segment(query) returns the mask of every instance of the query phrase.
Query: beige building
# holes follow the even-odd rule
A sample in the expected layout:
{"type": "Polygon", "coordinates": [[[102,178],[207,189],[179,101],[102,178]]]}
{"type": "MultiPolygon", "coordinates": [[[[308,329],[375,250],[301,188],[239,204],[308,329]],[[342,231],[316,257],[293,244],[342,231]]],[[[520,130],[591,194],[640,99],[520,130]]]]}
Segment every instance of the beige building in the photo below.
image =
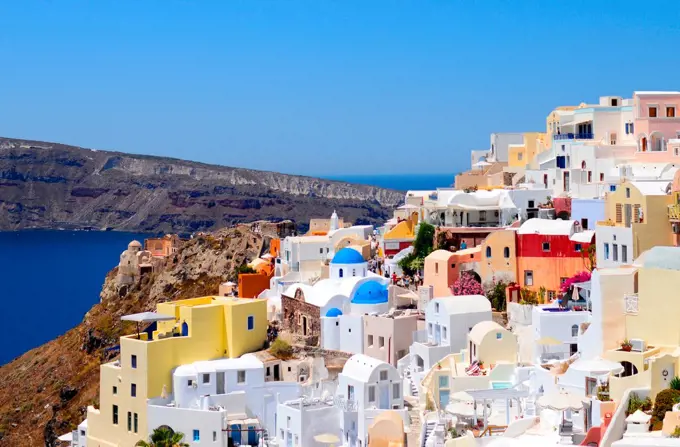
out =
{"type": "Polygon", "coordinates": [[[518,358],[518,345],[516,337],[514,334],[493,321],[483,321],[476,324],[472,329],[468,335],[468,349],[471,360],[476,360],[482,362],[486,365],[495,365],[500,362],[511,363],[516,363],[518,358]]]}
{"type": "Polygon", "coordinates": [[[399,313],[395,312],[394,314],[376,315],[366,315],[363,317],[364,323],[364,354],[396,366],[398,360],[407,355],[412,341],[412,334],[417,330],[418,316],[414,314],[406,313],[399,313]]]}
{"type": "Polygon", "coordinates": [[[501,281],[508,282],[515,282],[517,269],[516,244],[516,232],[514,229],[491,232],[481,244],[481,258],[479,264],[479,274],[483,284],[501,281]]]}

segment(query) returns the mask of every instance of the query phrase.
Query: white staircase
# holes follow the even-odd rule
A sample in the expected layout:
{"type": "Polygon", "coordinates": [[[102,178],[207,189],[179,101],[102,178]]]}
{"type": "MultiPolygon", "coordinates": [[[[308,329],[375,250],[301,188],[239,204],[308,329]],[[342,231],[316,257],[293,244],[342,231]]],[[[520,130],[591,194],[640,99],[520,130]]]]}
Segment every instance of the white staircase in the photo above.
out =
{"type": "Polygon", "coordinates": [[[262,435],[260,439],[260,446],[263,447],[269,447],[270,445],[270,438],[267,429],[263,427],[262,435]]]}
{"type": "Polygon", "coordinates": [[[405,372],[405,378],[409,380],[408,381],[410,385],[410,391],[412,396],[414,397],[418,397],[418,387],[415,383],[415,381],[409,369],[408,368],[405,372]]]}
{"type": "Polygon", "coordinates": [[[428,421],[425,425],[423,432],[422,441],[422,446],[420,447],[426,447],[428,438],[430,437],[436,426],[436,422],[434,421],[428,421]]]}

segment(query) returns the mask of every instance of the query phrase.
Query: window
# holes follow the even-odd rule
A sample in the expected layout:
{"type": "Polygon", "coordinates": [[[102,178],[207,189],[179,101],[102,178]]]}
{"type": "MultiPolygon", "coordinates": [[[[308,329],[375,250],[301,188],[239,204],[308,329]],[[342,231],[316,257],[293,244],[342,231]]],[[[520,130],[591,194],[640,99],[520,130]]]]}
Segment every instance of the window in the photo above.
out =
{"type": "Polygon", "coordinates": [[[432,335],[433,330],[433,326],[432,323],[428,323],[428,334],[431,335],[432,335]]]}
{"type": "Polygon", "coordinates": [[[113,395],[117,395],[117,386],[113,386],[112,389],[112,393],[113,395]]]}
{"type": "Polygon", "coordinates": [[[215,431],[213,431],[213,442],[216,442],[217,440],[217,432],[215,431]]]}
{"type": "Polygon", "coordinates": [[[626,262],[628,262],[627,247],[627,245],[621,245],[621,261],[625,263],[626,262]]]}
{"type": "Polygon", "coordinates": [[[435,274],[438,274],[438,272],[439,268],[438,270],[439,263],[435,263],[435,274]]]}
{"type": "Polygon", "coordinates": [[[575,253],[576,252],[581,252],[582,250],[582,244],[578,243],[577,242],[574,246],[575,253]]]}
{"type": "Polygon", "coordinates": [[[627,187],[626,190],[626,198],[630,198],[630,188],[627,187]]]}
{"type": "Polygon", "coordinates": [[[193,381],[192,379],[188,379],[187,384],[188,387],[192,387],[193,385],[193,381]]]}
{"type": "Polygon", "coordinates": [[[528,203],[528,208],[534,208],[535,206],[535,201],[533,200],[529,200],[528,203]]]}
{"type": "Polygon", "coordinates": [[[452,263],[451,266],[452,269],[455,268],[456,264],[454,263],[452,263]]]}
{"type": "Polygon", "coordinates": [[[137,433],[138,431],[138,414],[136,413],[134,413],[134,429],[134,433],[137,433]]]}
{"type": "Polygon", "coordinates": [[[582,218],[581,221],[581,226],[584,230],[588,229],[588,219],[586,218],[582,218]]]}
{"type": "Polygon", "coordinates": [[[369,398],[369,402],[375,402],[375,386],[369,386],[369,390],[368,388],[369,394],[368,392],[369,398]]]}
{"type": "Polygon", "coordinates": [[[444,325],[442,328],[442,336],[445,340],[447,337],[447,329],[444,325]]]}
{"type": "Polygon", "coordinates": [[[442,388],[448,388],[449,386],[449,376],[445,375],[440,375],[439,378],[439,387],[442,388]]]}
{"type": "Polygon", "coordinates": [[[533,286],[533,271],[527,270],[525,270],[524,273],[524,278],[525,286],[533,286]]]}
{"type": "Polygon", "coordinates": [[[634,123],[631,123],[629,124],[630,134],[634,134],[634,123]]]}
{"type": "Polygon", "coordinates": [[[599,180],[600,182],[604,182],[604,173],[600,173],[599,176],[599,180]]]}
{"type": "Polygon", "coordinates": [[[497,332],[496,334],[496,338],[497,340],[501,340],[502,338],[502,334],[501,332],[497,332]]]}
{"type": "Polygon", "coordinates": [[[319,250],[320,254],[323,254],[323,248],[320,248],[319,250]]]}
{"type": "Polygon", "coordinates": [[[607,260],[609,259],[610,255],[610,250],[609,243],[604,243],[604,259],[607,260]]]}
{"type": "Polygon", "coordinates": [[[616,190],[616,185],[610,185],[609,188],[610,192],[615,192],[616,190]]]}
{"type": "Polygon", "coordinates": [[[612,99],[611,100],[611,106],[614,107],[618,106],[618,99],[614,98],[612,99]]]}
{"type": "Polygon", "coordinates": [[[651,118],[653,118],[657,117],[657,107],[655,106],[650,106],[648,109],[648,116],[651,118]]]}
{"type": "Polygon", "coordinates": [[[439,313],[440,309],[440,304],[437,302],[435,302],[435,313],[439,313]]]}
{"type": "Polygon", "coordinates": [[[136,397],[136,384],[132,383],[131,386],[131,397],[136,397]]]}
{"type": "Polygon", "coordinates": [[[510,256],[510,251],[509,247],[505,247],[504,250],[504,258],[508,259],[510,256]]]}
{"type": "Polygon", "coordinates": [[[523,158],[523,153],[521,152],[520,151],[517,155],[518,162],[519,160],[520,162],[523,158]]]}
{"type": "Polygon", "coordinates": [[[392,383],[393,390],[393,394],[392,398],[395,399],[399,399],[401,396],[401,388],[400,390],[401,383],[394,383],[393,385],[392,383]]]}
{"type": "Polygon", "coordinates": [[[585,378],[586,382],[586,388],[585,386],[587,396],[590,397],[597,394],[597,392],[598,380],[595,378],[587,377],[585,378]]]}
{"type": "Polygon", "coordinates": [[[385,340],[383,336],[379,336],[378,345],[379,343],[379,348],[384,348],[385,340]]]}
{"type": "Polygon", "coordinates": [[[202,373],[202,383],[205,384],[209,384],[210,382],[210,374],[208,374],[204,373],[203,375],[202,373]]]}
{"type": "Polygon", "coordinates": [[[356,269],[352,269],[352,276],[355,277],[356,275],[356,269]]]}
{"type": "Polygon", "coordinates": [[[481,221],[485,221],[486,219],[486,212],[485,210],[481,210],[480,212],[479,210],[479,220],[481,221]]]}
{"type": "Polygon", "coordinates": [[[549,300],[551,300],[555,299],[555,291],[548,291],[547,294],[549,300]]]}
{"type": "Polygon", "coordinates": [[[132,414],[133,413],[129,412],[127,414],[127,429],[129,432],[132,431],[132,414]]]}
{"type": "Polygon", "coordinates": [[[113,405],[112,410],[112,421],[114,425],[118,425],[118,407],[117,405],[113,405]]]}
{"type": "Polygon", "coordinates": [[[195,429],[193,431],[193,441],[195,442],[199,442],[200,440],[200,431],[195,429]]]}
{"type": "Polygon", "coordinates": [[[247,317],[247,329],[249,330],[253,330],[254,328],[254,315],[253,317],[252,315],[247,317]]]}
{"type": "Polygon", "coordinates": [[[339,277],[342,278],[343,276],[343,270],[341,267],[339,270],[339,277]]]}
{"type": "Polygon", "coordinates": [[[630,125],[629,123],[625,123],[625,132],[627,135],[630,134],[630,125]]]}
{"type": "Polygon", "coordinates": [[[492,251],[490,246],[487,246],[486,249],[486,256],[487,258],[491,258],[492,256],[492,251]]]}
{"type": "Polygon", "coordinates": [[[618,262],[618,246],[617,244],[613,244],[612,247],[613,260],[614,262],[618,262]]]}
{"type": "Polygon", "coordinates": [[[587,181],[588,183],[592,183],[592,171],[588,171],[587,174],[587,181]]]}
{"type": "Polygon", "coordinates": [[[542,250],[545,252],[549,252],[550,250],[550,243],[548,242],[543,242],[542,245],[542,250]]]}
{"type": "Polygon", "coordinates": [[[615,215],[616,221],[616,223],[622,223],[622,204],[618,203],[617,203],[615,207],[616,213],[616,217],[615,215]]]}
{"type": "Polygon", "coordinates": [[[379,376],[381,381],[385,381],[388,380],[388,371],[386,370],[382,370],[384,371],[380,371],[380,375],[379,376]]]}
{"type": "Polygon", "coordinates": [[[673,106],[667,106],[666,109],[666,117],[672,118],[675,117],[675,107],[673,106]]]}
{"type": "Polygon", "coordinates": [[[242,384],[246,382],[246,371],[244,370],[240,370],[238,371],[237,372],[237,383],[242,384]]]}
{"type": "Polygon", "coordinates": [[[131,367],[133,368],[137,368],[137,356],[135,355],[131,355],[131,367]]]}
{"type": "Polygon", "coordinates": [[[368,335],[367,338],[367,345],[370,347],[372,347],[374,342],[374,338],[373,335],[368,335]]]}

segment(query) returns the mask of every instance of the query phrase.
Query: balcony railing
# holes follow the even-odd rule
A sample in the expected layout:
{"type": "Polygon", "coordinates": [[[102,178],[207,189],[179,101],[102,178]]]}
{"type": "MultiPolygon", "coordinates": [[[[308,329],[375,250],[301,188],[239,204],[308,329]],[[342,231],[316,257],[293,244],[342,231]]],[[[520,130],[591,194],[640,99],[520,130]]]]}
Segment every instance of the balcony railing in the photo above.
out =
{"type": "Polygon", "coordinates": [[[673,205],[669,205],[668,208],[668,218],[671,220],[679,220],[680,222],[680,204],[677,204],[673,205]]]}
{"type": "Polygon", "coordinates": [[[575,139],[580,140],[590,140],[594,139],[594,133],[566,133],[564,134],[554,134],[553,137],[554,140],[571,140],[575,139]]]}
{"type": "Polygon", "coordinates": [[[597,221],[597,223],[596,224],[600,226],[616,226],[615,222],[611,220],[605,220],[601,221],[597,221]]]}
{"type": "Polygon", "coordinates": [[[348,412],[357,412],[357,405],[356,401],[344,398],[344,396],[336,396],[333,401],[334,405],[339,408],[343,411],[348,412]]]}

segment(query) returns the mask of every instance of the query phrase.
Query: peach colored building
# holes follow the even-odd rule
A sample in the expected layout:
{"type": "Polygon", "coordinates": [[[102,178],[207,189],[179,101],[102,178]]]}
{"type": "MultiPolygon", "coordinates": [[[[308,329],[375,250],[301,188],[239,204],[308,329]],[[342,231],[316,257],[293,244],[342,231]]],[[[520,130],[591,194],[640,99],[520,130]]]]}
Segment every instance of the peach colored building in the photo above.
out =
{"type": "Polygon", "coordinates": [[[665,152],[668,140],[678,138],[680,129],[680,92],[670,91],[641,91],[633,93],[635,122],[634,132],[640,152],[665,152]]]}
{"type": "Polygon", "coordinates": [[[168,234],[160,238],[147,238],[144,242],[145,250],[149,251],[153,256],[160,257],[166,257],[176,253],[180,243],[179,236],[172,234],[168,234]]]}
{"type": "Polygon", "coordinates": [[[409,353],[409,348],[413,341],[412,334],[417,330],[418,316],[415,314],[400,313],[391,315],[387,314],[381,315],[364,315],[364,350],[363,354],[391,364],[396,367],[397,361],[405,356],[409,353]]]}
{"type": "Polygon", "coordinates": [[[516,233],[515,229],[497,231],[490,233],[480,246],[479,274],[483,284],[492,283],[498,281],[503,281],[507,283],[516,281],[517,273],[516,242],[516,233]]]}
{"type": "Polygon", "coordinates": [[[450,296],[452,292],[450,288],[459,277],[461,272],[472,271],[478,273],[480,261],[480,255],[481,251],[480,246],[451,252],[444,250],[436,250],[425,258],[423,286],[433,286],[433,297],[450,296]]]}

